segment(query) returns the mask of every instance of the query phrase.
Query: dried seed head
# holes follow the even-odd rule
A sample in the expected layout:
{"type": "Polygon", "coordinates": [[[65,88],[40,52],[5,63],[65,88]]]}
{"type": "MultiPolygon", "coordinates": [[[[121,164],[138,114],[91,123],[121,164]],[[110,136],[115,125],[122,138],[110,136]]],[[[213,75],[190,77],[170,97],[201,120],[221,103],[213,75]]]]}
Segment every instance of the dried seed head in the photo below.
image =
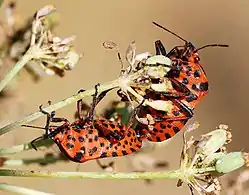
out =
{"type": "Polygon", "coordinates": [[[151,89],[152,89],[157,92],[166,92],[170,90],[171,89],[173,89],[172,83],[168,80],[166,80],[162,83],[155,84],[151,84],[151,89]]]}
{"type": "Polygon", "coordinates": [[[248,168],[249,164],[249,153],[244,153],[244,158],[245,164],[248,168]]]}
{"type": "Polygon", "coordinates": [[[49,75],[55,75],[64,76],[64,70],[72,70],[79,60],[81,55],[75,52],[71,43],[75,38],[75,36],[71,36],[63,39],[59,37],[53,35],[49,29],[47,30],[42,27],[41,23],[37,22],[37,23],[34,22],[32,27],[34,31],[33,32],[31,40],[31,48],[35,48],[33,53],[33,59],[40,64],[45,71],[49,75]],[[36,28],[41,28],[39,29],[36,28]]]}
{"type": "Polygon", "coordinates": [[[148,52],[143,52],[145,53],[138,54],[135,56],[135,60],[140,62],[145,60],[150,56],[152,55],[148,52]]]}
{"type": "Polygon", "coordinates": [[[167,57],[162,55],[157,55],[150,57],[146,60],[146,64],[151,65],[156,65],[160,64],[162,65],[166,65],[170,66],[172,64],[172,60],[171,62],[170,58],[167,57]]]}
{"type": "Polygon", "coordinates": [[[58,64],[62,65],[61,66],[60,68],[66,70],[72,70],[76,64],[77,64],[81,57],[79,54],[72,50],[70,51],[68,51],[64,57],[64,58],[58,60],[58,64]]]}
{"type": "Polygon", "coordinates": [[[172,101],[155,100],[154,100],[152,101],[146,101],[145,104],[157,110],[163,111],[166,112],[171,112],[173,108],[173,104],[172,101]]]}
{"type": "Polygon", "coordinates": [[[163,66],[159,65],[157,66],[148,66],[144,67],[144,69],[147,75],[148,74],[150,77],[155,78],[164,78],[167,73],[170,69],[170,68],[163,66]]]}
{"type": "Polygon", "coordinates": [[[218,150],[226,143],[227,137],[227,131],[223,129],[219,129],[215,130],[202,136],[202,137],[199,143],[198,144],[198,151],[204,155],[206,156],[210,155],[214,153],[218,150]]]}
{"type": "Polygon", "coordinates": [[[102,42],[104,43],[102,44],[104,48],[108,49],[112,49],[117,48],[117,44],[113,41],[104,41],[106,42],[102,42]]]}
{"type": "Polygon", "coordinates": [[[36,12],[35,17],[36,19],[40,19],[48,15],[54,11],[56,10],[54,6],[52,5],[48,5],[44,7],[36,12]]]}
{"type": "Polygon", "coordinates": [[[212,166],[216,163],[217,159],[218,159],[226,155],[225,153],[221,152],[216,152],[218,153],[214,153],[206,157],[202,162],[202,167],[203,165],[206,166],[212,166]]]}
{"type": "Polygon", "coordinates": [[[125,56],[128,63],[132,66],[133,66],[135,62],[136,52],[136,45],[135,41],[132,41],[132,42],[128,47],[126,51],[126,55],[125,56]]]}
{"type": "Polygon", "coordinates": [[[249,155],[247,153],[246,155],[242,152],[232,152],[225,155],[218,159],[215,165],[216,171],[220,173],[228,173],[238,169],[245,165],[246,161],[245,160],[245,156],[249,155]]]}

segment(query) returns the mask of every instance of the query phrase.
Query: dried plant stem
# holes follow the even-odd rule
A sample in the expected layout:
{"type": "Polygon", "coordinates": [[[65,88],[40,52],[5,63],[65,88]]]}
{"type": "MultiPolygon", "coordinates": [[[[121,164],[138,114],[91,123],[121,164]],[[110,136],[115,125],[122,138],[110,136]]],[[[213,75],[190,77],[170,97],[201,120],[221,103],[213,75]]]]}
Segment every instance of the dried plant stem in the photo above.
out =
{"type": "Polygon", "coordinates": [[[59,161],[63,161],[68,160],[63,156],[50,156],[46,157],[37,158],[25,159],[9,159],[5,161],[3,165],[6,166],[19,166],[23,165],[38,164],[45,165],[55,163],[59,161]]]}
{"type": "MultiPolygon", "coordinates": [[[[31,142],[23,144],[12,146],[13,147],[4,148],[0,148],[0,156],[9,155],[17,153],[31,149],[33,149],[33,148],[30,143],[31,142]]],[[[36,142],[36,146],[37,148],[41,146],[48,147],[52,145],[53,144],[54,144],[53,140],[40,140],[36,142]]]]}
{"type": "MultiPolygon", "coordinates": [[[[80,93],[76,94],[70,97],[59,102],[49,106],[43,109],[49,112],[59,109],[77,101],[87,96],[90,96],[94,94],[95,93],[95,89],[93,88],[80,93]]],[[[38,111],[17,121],[10,123],[6,125],[0,129],[0,135],[2,135],[10,131],[15,128],[20,126],[25,123],[28,123],[44,115],[39,111],[38,111]]],[[[118,87],[120,82],[120,81],[119,77],[118,79],[102,85],[98,88],[99,92],[100,92],[113,88],[118,87]]]]}
{"type": "Polygon", "coordinates": [[[127,179],[131,180],[146,179],[180,179],[184,181],[188,181],[189,177],[191,177],[195,174],[205,173],[205,172],[209,171],[213,171],[216,169],[212,168],[207,169],[203,168],[201,169],[193,169],[186,171],[187,170],[183,171],[181,169],[177,170],[170,171],[164,172],[139,172],[121,173],[99,172],[55,172],[39,170],[35,171],[29,170],[21,170],[1,169],[0,172],[0,176],[4,176],[25,177],[29,177],[50,178],[68,178],[74,179],[72,178],[85,179],[111,179],[120,180],[127,179]]]}
{"type": "Polygon", "coordinates": [[[3,80],[1,81],[0,82],[0,93],[8,84],[17,74],[33,57],[30,51],[30,48],[16,64],[7,74],[3,80]]]}
{"type": "Polygon", "coordinates": [[[22,195],[52,195],[54,194],[42,192],[34,190],[21,187],[17,186],[15,186],[5,183],[0,183],[0,190],[3,190],[8,192],[12,192],[22,195]]]}
{"type": "Polygon", "coordinates": [[[0,171],[0,175],[3,176],[27,177],[52,178],[69,178],[74,179],[72,178],[85,179],[118,179],[116,180],[125,179],[180,179],[178,178],[184,179],[184,173],[183,173],[178,170],[166,172],[145,172],[141,173],[139,172],[133,173],[135,172],[129,173],[120,173],[98,172],[61,172],[41,171],[19,170],[1,169],[0,171]]]}

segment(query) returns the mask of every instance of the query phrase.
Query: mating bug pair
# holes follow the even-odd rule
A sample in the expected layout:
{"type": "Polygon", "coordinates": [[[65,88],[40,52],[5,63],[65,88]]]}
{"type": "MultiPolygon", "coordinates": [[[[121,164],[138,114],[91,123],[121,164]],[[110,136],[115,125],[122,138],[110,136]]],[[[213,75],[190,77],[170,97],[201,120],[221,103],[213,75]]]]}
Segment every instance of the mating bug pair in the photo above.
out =
{"type": "MultiPolygon", "coordinates": [[[[166,80],[170,81],[174,90],[157,92],[149,89],[145,89],[143,99],[154,100],[172,101],[173,109],[169,112],[157,110],[149,106],[141,106],[137,117],[146,118],[149,116],[153,119],[151,124],[144,124],[139,122],[134,130],[128,126],[123,125],[103,119],[94,120],[93,117],[95,108],[97,104],[104,96],[107,91],[97,96],[97,86],[92,105],[88,117],[84,119],[80,114],[82,106],[82,100],[77,101],[78,120],[70,124],[67,119],[54,117],[54,111],[50,114],[40,108],[41,112],[47,115],[47,122],[45,127],[46,133],[32,142],[32,146],[37,140],[44,139],[53,139],[63,153],[71,160],[77,162],[84,162],[90,160],[108,157],[113,157],[127,155],[137,151],[142,147],[142,140],[147,139],[154,142],[158,142],[163,141],[172,137],[183,128],[187,121],[193,116],[193,112],[196,106],[208,92],[208,80],[202,66],[201,67],[198,51],[206,47],[218,46],[223,47],[227,47],[227,45],[221,45],[215,44],[211,45],[207,45],[197,49],[190,43],[174,33],[155,23],[153,23],[186,42],[185,45],[174,47],[168,54],[160,40],[155,42],[157,55],[163,55],[171,59],[172,63],[169,71],[162,78],[163,82],[166,80]],[[60,126],[51,126],[49,122],[65,122],[60,126]]],[[[137,87],[132,87],[135,91],[137,87]]],[[[154,82],[162,82],[158,80],[154,82]]],[[[155,67],[159,66],[156,63],[155,67]]]]}

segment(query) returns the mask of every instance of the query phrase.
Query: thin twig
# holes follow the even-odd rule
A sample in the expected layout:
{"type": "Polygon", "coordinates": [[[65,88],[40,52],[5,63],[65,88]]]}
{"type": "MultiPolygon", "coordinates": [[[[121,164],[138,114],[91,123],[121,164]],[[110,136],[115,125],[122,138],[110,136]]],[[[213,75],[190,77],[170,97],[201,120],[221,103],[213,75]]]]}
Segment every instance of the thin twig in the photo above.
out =
{"type": "Polygon", "coordinates": [[[22,195],[54,195],[50,193],[41,192],[39,191],[26,188],[12,185],[5,183],[0,183],[0,190],[3,190],[8,192],[12,192],[22,195]]]}
{"type": "Polygon", "coordinates": [[[185,177],[183,172],[177,170],[166,172],[146,172],[140,173],[142,172],[122,173],[98,172],[57,172],[45,171],[41,170],[39,171],[21,170],[1,169],[0,172],[0,176],[6,176],[25,177],[29,177],[50,178],[68,178],[74,179],[72,178],[85,179],[119,179],[117,180],[126,179],[131,179],[135,180],[140,179],[180,179],[184,180],[185,177]]]}
{"type": "MultiPolygon", "coordinates": [[[[0,148],[0,156],[9,155],[17,153],[28,150],[33,149],[33,148],[30,143],[31,142],[23,144],[12,146],[13,147],[4,148],[0,148]]],[[[52,146],[50,145],[54,144],[53,140],[40,140],[36,142],[36,146],[37,148],[42,146],[47,147],[52,146]]]]}
{"type": "Polygon", "coordinates": [[[9,159],[5,161],[4,160],[3,166],[19,166],[24,165],[37,164],[44,165],[44,166],[49,164],[53,164],[59,161],[68,161],[64,156],[60,155],[61,156],[47,156],[38,158],[24,159],[9,159]]]}
{"type": "Polygon", "coordinates": [[[9,83],[17,74],[32,58],[33,56],[31,55],[29,50],[28,50],[21,59],[17,62],[15,66],[10,70],[2,81],[0,81],[0,93],[9,83]]]}

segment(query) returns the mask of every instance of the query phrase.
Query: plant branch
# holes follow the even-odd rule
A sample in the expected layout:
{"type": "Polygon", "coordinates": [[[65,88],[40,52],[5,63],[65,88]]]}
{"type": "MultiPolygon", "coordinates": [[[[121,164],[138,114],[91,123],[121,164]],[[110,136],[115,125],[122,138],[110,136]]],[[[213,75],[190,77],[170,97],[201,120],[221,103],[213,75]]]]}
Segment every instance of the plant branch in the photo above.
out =
{"type": "MultiPolygon", "coordinates": [[[[44,108],[47,112],[51,112],[66,106],[75,102],[85,97],[93,95],[95,92],[95,88],[93,88],[80,93],[79,93],[61,101],[57,103],[44,108]]],[[[12,130],[13,129],[18,127],[22,125],[23,124],[28,123],[44,115],[39,111],[24,117],[24,118],[8,124],[4,126],[0,129],[0,135],[2,135],[12,130]]],[[[119,85],[120,79],[117,79],[115,80],[105,84],[101,85],[100,86],[98,89],[100,93],[103,91],[113,88],[118,87],[119,85]]]]}
{"type": "Polygon", "coordinates": [[[33,57],[31,53],[30,54],[30,50],[28,50],[23,56],[16,64],[7,74],[3,80],[1,81],[0,82],[0,93],[8,84],[17,74],[32,58],[33,57]]]}
{"type": "Polygon", "coordinates": [[[61,155],[59,156],[55,156],[51,155],[50,157],[49,155],[47,156],[38,158],[26,159],[8,159],[4,161],[3,166],[19,166],[24,165],[37,164],[41,164],[39,165],[43,166],[50,164],[53,164],[59,161],[68,161],[68,159],[61,155]]]}
{"type": "Polygon", "coordinates": [[[3,190],[8,192],[12,192],[23,195],[52,195],[54,194],[42,192],[26,188],[12,185],[5,183],[0,183],[0,190],[3,190]]]}
{"type": "MultiPolygon", "coordinates": [[[[30,143],[31,142],[23,144],[12,146],[13,147],[4,148],[0,148],[0,156],[9,155],[17,153],[28,150],[33,149],[33,148],[30,143]]],[[[42,146],[47,147],[52,146],[50,145],[54,144],[53,140],[40,140],[36,142],[36,147],[38,148],[42,146]]]]}
{"type": "Polygon", "coordinates": [[[141,179],[180,179],[185,180],[185,176],[184,173],[179,170],[170,171],[166,172],[143,172],[121,173],[99,172],[61,172],[41,171],[43,170],[37,171],[23,170],[19,170],[1,169],[0,172],[0,176],[6,176],[25,177],[29,177],[50,178],[66,178],[71,179],[75,178],[82,179],[115,179],[119,180],[124,179],[134,180],[141,179]]]}

